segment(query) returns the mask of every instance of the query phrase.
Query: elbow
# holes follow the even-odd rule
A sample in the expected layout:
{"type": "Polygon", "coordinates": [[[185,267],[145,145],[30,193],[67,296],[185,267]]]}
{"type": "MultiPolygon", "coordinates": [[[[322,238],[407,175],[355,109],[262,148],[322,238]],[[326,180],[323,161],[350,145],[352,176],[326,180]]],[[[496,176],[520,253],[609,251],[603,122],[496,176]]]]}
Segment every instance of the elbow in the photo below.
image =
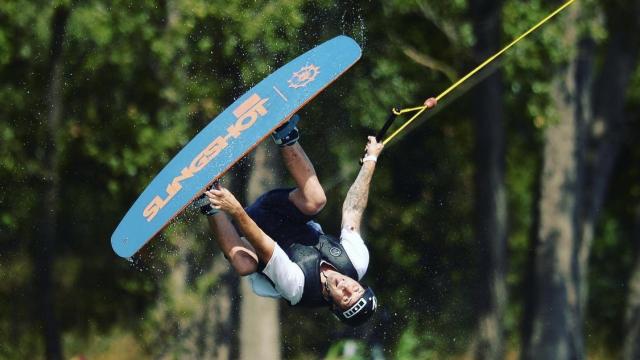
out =
{"type": "Polygon", "coordinates": [[[236,251],[232,256],[230,262],[235,271],[238,275],[243,276],[249,275],[257,271],[258,267],[257,259],[247,252],[243,251],[236,251]]]}
{"type": "Polygon", "coordinates": [[[233,265],[235,272],[240,276],[246,276],[251,274],[257,271],[257,265],[258,264],[253,261],[245,260],[242,261],[234,262],[233,265]]]}

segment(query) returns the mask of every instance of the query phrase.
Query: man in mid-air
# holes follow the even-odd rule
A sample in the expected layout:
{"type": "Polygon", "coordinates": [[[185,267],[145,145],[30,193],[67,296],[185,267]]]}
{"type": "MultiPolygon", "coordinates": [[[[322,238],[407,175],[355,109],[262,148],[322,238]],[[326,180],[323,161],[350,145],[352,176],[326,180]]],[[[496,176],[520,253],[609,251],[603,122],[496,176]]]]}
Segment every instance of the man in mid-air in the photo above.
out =
{"type": "MultiPolygon", "coordinates": [[[[298,141],[299,133],[296,124],[300,118],[296,115],[273,133],[273,139],[278,144],[286,167],[296,184],[296,188],[272,190],[262,195],[251,205],[245,209],[229,190],[217,184],[206,192],[198,202],[203,213],[209,216],[209,222],[219,245],[225,256],[239,275],[250,275],[254,292],[259,295],[286,299],[291,305],[312,307],[327,306],[343,322],[352,326],[359,326],[372,316],[377,307],[377,300],[372,290],[359,282],[366,273],[369,262],[368,250],[360,234],[361,221],[367,204],[370,184],[375,168],[377,159],[384,146],[373,137],[368,137],[361,168],[344,201],[342,209],[342,227],[339,239],[324,233],[321,226],[313,220],[326,204],[326,197],[313,166],[298,141]]],[[[438,102],[432,98],[425,101],[425,106],[432,107],[438,102]]]]}

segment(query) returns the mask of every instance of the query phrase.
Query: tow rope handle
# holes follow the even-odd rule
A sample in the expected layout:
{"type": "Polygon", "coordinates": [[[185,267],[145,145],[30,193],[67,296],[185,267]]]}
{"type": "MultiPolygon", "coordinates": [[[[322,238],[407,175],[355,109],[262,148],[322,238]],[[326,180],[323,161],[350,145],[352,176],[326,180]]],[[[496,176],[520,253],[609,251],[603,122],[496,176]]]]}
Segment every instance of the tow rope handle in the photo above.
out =
{"type": "MultiPolygon", "coordinates": [[[[385,136],[388,130],[391,126],[399,114],[398,110],[395,109],[397,108],[393,108],[391,112],[388,116],[383,126],[378,132],[375,137],[378,142],[381,142],[385,136]]],[[[362,165],[363,163],[363,159],[366,154],[366,150],[365,149],[365,153],[359,160],[359,164],[362,165]]]]}
{"type": "Polygon", "coordinates": [[[394,107],[391,112],[388,116],[384,125],[383,126],[376,135],[376,139],[378,142],[382,141],[388,130],[392,124],[398,116],[398,111],[394,107]]]}

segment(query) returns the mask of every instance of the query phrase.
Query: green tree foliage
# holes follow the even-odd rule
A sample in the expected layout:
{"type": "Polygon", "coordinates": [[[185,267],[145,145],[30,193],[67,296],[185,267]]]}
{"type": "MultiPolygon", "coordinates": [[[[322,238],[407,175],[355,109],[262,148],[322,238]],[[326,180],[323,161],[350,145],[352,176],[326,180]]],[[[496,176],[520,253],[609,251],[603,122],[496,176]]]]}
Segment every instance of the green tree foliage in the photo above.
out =
{"type": "MultiPolygon", "coordinates": [[[[1,358],[38,358],[44,351],[33,300],[39,293],[33,285],[34,267],[31,254],[35,233],[32,221],[46,210],[40,200],[43,155],[46,79],[51,16],[56,5],[69,4],[70,12],[64,46],[63,121],[57,134],[62,191],[54,271],[55,305],[63,336],[64,356],[114,354],[129,348],[128,356],[179,356],[189,350],[180,342],[221,280],[217,271],[223,263],[200,218],[190,212],[152,243],[134,263],[121,260],[110,250],[110,233],[146,184],[199,129],[243,92],[279,66],[325,39],[344,33],[356,39],[363,47],[363,60],[303,110],[302,142],[328,191],[329,203],[319,218],[328,233],[338,233],[342,200],[356,174],[365,136],[378,131],[392,106],[412,107],[437,94],[476,65],[471,55],[474,42],[467,1],[389,1],[358,4],[346,1],[234,1],[175,0],[153,1],[9,1],[0,2],[0,347],[1,358]],[[179,274],[188,282],[175,282],[179,274]]],[[[323,309],[311,314],[295,308],[283,310],[283,355],[288,358],[340,357],[348,346],[341,342],[332,347],[334,339],[358,338],[356,356],[370,356],[378,343],[388,358],[440,358],[465,352],[473,341],[474,317],[473,289],[479,274],[473,231],[473,126],[469,87],[465,85],[387,146],[374,179],[364,232],[372,260],[365,280],[378,294],[382,309],[372,324],[356,334],[336,324],[323,309]]],[[[509,310],[505,324],[511,349],[518,349],[523,304],[527,296],[525,272],[530,257],[529,246],[535,227],[534,208],[541,157],[541,132],[553,115],[548,92],[552,76],[546,66],[572,56],[556,45],[560,30],[552,22],[510,51],[500,62],[505,82],[509,224],[509,310]]],[[[640,78],[637,71],[626,102],[633,122],[594,243],[587,329],[592,348],[620,348],[625,284],[633,260],[624,239],[630,236],[633,210],[638,201],[637,145],[640,78]]],[[[502,36],[505,43],[534,24],[555,6],[555,1],[504,1],[502,36]]],[[[584,27],[596,40],[597,62],[608,39],[601,13],[604,6],[594,0],[580,2],[593,17],[584,27]]]]}

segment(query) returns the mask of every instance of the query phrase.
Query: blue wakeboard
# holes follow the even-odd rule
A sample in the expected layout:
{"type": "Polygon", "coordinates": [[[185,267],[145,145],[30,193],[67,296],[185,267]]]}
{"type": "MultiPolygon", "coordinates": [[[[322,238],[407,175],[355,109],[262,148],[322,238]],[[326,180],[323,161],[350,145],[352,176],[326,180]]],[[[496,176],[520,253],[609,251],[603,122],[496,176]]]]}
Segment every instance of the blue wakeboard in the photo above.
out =
{"type": "Polygon", "coordinates": [[[345,36],[338,36],[310,50],[277,70],[240,97],[224,111],[216,117],[189,142],[160,172],[151,182],[135,202],[118,225],[111,238],[112,247],[119,256],[127,258],[135,254],[211,184],[221,176],[296,112],[356,63],[361,56],[361,49],[353,39],[345,36]]]}

